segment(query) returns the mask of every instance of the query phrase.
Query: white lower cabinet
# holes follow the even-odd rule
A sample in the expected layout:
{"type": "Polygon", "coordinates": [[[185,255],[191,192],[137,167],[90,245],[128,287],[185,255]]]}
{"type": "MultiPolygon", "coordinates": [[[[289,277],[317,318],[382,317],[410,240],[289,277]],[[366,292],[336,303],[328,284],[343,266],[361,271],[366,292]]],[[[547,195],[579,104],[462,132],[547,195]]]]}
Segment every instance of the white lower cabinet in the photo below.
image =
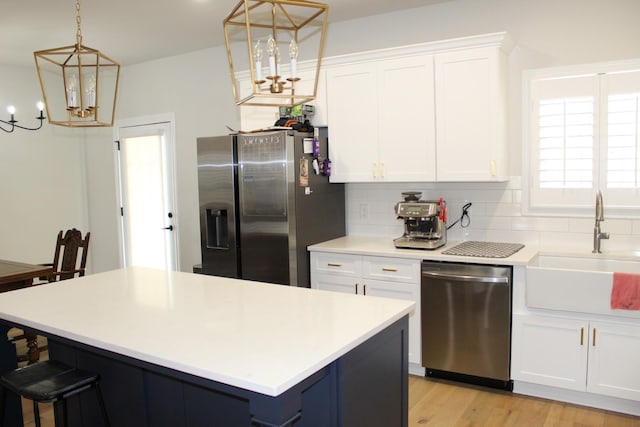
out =
{"type": "Polygon", "coordinates": [[[640,325],[636,325],[599,321],[590,323],[589,337],[590,335],[589,358],[587,376],[587,391],[600,394],[633,400],[640,401],[640,325]]]}
{"type": "Polygon", "coordinates": [[[420,305],[420,260],[367,256],[337,253],[311,252],[311,288],[350,293],[366,296],[375,296],[415,301],[416,309],[409,315],[409,363],[421,365],[420,305]]]}
{"type": "Polygon", "coordinates": [[[513,314],[512,331],[512,376],[514,380],[519,380],[533,383],[584,391],[586,384],[587,357],[586,332],[587,323],[579,320],[551,317],[513,314]]]}
{"type": "Polygon", "coordinates": [[[599,394],[636,401],[640,401],[640,324],[621,321],[595,320],[536,314],[513,314],[513,335],[512,376],[514,380],[599,394]]]}

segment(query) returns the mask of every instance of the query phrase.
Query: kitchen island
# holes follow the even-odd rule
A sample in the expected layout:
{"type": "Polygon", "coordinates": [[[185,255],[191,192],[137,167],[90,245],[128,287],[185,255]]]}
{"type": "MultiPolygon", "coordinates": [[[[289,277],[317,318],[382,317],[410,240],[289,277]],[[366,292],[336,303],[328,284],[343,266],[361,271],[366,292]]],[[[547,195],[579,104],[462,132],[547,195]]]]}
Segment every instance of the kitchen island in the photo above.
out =
{"type": "MultiPolygon", "coordinates": [[[[7,293],[0,295],[0,320],[29,328],[49,337],[50,357],[100,373],[107,407],[113,426],[337,426],[363,425],[374,426],[407,426],[407,317],[415,305],[411,302],[372,297],[365,299],[350,295],[201,275],[133,267],[7,293]]],[[[87,393],[72,408],[71,426],[100,426],[99,413],[92,393],[87,393]]]]}

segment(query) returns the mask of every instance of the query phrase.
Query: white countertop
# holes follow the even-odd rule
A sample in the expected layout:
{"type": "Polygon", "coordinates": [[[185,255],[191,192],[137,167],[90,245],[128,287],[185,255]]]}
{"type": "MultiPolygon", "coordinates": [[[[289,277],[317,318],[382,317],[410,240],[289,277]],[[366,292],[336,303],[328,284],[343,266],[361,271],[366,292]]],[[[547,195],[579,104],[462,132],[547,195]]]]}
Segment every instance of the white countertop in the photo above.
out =
{"type": "Polygon", "coordinates": [[[537,248],[526,246],[507,258],[493,258],[461,256],[442,254],[442,252],[462,242],[452,241],[437,249],[433,250],[409,249],[401,249],[395,248],[392,237],[355,236],[351,235],[312,245],[308,247],[309,251],[345,253],[375,256],[392,257],[427,260],[489,264],[514,265],[527,265],[535,256],[539,252],[537,248]]]}
{"type": "Polygon", "coordinates": [[[410,312],[414,306],[413,302],[268,284],[187,273],[165,271],[133,267],[0,294],[0,318],[49,333],[148,362],[245,389],[273,396],[278,395],[340,357],[410,312]]]}

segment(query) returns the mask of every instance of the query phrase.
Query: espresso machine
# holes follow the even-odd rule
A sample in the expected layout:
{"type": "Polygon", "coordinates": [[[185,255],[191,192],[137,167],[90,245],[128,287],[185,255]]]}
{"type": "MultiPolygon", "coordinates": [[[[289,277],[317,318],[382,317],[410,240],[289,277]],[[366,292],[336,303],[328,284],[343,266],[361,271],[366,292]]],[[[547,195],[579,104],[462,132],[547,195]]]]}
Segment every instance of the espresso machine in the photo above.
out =
{"type": "Polygon", "coordinates": [[[424,249],[436,249],[446,244],[446,204],[441,198],[437,201],[430,201],[420,200],[421,192],[402,192],[404,200],[395,204],[395,211],[398,219],[404,220],[404,235],[393,240],[396,248],[424,249]]]}

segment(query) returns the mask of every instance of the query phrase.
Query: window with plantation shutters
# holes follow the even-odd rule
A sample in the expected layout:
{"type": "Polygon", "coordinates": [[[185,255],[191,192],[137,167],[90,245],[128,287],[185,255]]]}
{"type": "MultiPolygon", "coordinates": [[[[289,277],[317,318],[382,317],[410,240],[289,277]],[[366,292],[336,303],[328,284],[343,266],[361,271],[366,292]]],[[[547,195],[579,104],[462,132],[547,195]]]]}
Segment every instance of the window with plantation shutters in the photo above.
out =
{"type": "Polygon", "coordinates": [[[607,188],[616,189],[634,189],[640,187],[640,152],[639,148],[640,140],[639,136],[640,122],[640,93],[609,94],[608,102],[607,161],[607,188]]]}
{"type": "Polygon", "coordinates": [[[577,97],[556,99],[540,100],[539,105],[539,182],[541,188],[591,188],[593,184],[593,148],[594,144],[593,125],[593,97],[577,97]]]}
{"type": "Polygon", "coordinates": [[[617,62],[559,69],[535,70],[525,74],[525,99],[528,113],[525,117],[525,147],[524,206],[528,213],[568,215],[575,214],[592,215],[596,191],[602,191],[608,212],[621,215],[638,212],[640,208],[640,61],[617,62]]]}

